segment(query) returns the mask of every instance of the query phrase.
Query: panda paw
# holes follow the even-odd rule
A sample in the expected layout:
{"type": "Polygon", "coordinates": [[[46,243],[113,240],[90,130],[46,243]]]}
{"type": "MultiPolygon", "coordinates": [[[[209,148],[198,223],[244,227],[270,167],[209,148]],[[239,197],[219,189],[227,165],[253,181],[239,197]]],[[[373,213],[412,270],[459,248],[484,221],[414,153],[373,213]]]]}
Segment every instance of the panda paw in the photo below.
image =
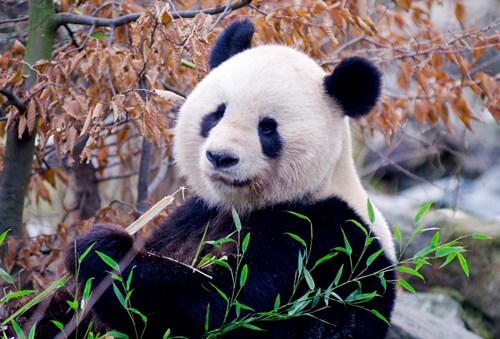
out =
{"type": "Polygon", "coordinates": [[[85,280],[92,277],[98,280],[102,279],[110,269],[109,265],[96,253],[97,251],[103,253],[118,263],[133,247],[134,239],[121,227],[111,224],[98,224],[91,227],[90,231],[77,237],[66,250],[66,259],[65,263],[68,271],[74,274],[78,272],[80,278],[85,280]],[[90,251],[87,250],[91,247],[90,251]]]}

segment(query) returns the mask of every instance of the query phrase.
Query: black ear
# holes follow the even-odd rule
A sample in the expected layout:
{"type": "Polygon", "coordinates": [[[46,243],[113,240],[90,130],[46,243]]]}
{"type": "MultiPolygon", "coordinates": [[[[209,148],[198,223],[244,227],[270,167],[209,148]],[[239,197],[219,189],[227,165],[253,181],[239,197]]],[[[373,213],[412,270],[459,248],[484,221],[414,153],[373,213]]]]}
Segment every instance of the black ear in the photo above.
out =
{"type": "Polygon", "coordinates": [[[351,57],[343,60],[336,68],[331,75],[327,76],[324,80],[324,86],[326,93],[335,98],[342,108],[345,114],[354,118],[360,117],[367,114],[375,105],[380,95],[381,91],[382,80],[380,71],[369,61],[360,57],[351,57]]]}
{"type": "Polygon", "coordinates": [[[251,48],[251,42],[254,31],[254,26],[249,20],[242,20],[240,21],[236,21],[230,24],[222,33],[218,38],[213,48],[212,49],[209,61],[210,66],[212,70],[231,57],[247,49],[251,48]]]}

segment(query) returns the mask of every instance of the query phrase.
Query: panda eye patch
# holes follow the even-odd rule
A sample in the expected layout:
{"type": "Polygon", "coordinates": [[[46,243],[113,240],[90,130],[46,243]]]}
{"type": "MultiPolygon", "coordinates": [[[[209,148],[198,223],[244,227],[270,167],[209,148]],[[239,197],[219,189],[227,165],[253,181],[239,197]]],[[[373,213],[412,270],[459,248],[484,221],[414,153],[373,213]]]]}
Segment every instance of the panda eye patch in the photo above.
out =
{"type": "Polygon", "coordinates": [[[222,103],[217,107],[216,111],[208,114],[202,119],[201,126],[201,130],[200,132],[201,136],[205,138],[208,137],[210,130],[216,126],[222,118],[226,109],[226,104],[222,103]]]}
{"type": "Polygon", "coordinates": [[[267,117],[261,120],[259,124],[259,134],[270,135],[276,132],[277,130],[277,123],[274,119],[267,117]]]}
{"type": "Polygon", "coordinates": [[[279,156],[282,148],[282,143],[281,138],[277,130],[278,124],[275,119],[269,117],[265,117],[259,122],[258,129],[258,133],[262,151],[264,155],[270,158],[275,158],[279,156]]]}

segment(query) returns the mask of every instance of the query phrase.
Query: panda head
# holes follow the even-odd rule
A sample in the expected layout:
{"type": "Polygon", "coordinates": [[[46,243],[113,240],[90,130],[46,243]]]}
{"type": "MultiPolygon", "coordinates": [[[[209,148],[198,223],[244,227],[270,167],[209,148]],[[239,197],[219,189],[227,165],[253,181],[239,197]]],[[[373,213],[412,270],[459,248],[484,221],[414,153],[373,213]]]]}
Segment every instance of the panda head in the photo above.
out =
{"type": "Polygon", "coordinates": [[[348,161],[340,155],[346,151],[351,162],[350,145],[346,146],[346,139],[350,138],[347,116],[356,118],[366,114],[373,108],[380,94],[381,80],[379,71],[365,59],[355,57],[343,60],[331,74],[327,74],[308,56],[291,48],[273,45],[251,48],[253,25],[247,21],[239,21],[231,24],[217,40],[210,57],[211,72],[202,80],[189,96],[181,109],[175,130],[174,155],[181,174],[185,176],[191,189],[212,206],[224,209],[236,208],[240,214],[284,202],[315,199],[341,161],[348,161]]]}

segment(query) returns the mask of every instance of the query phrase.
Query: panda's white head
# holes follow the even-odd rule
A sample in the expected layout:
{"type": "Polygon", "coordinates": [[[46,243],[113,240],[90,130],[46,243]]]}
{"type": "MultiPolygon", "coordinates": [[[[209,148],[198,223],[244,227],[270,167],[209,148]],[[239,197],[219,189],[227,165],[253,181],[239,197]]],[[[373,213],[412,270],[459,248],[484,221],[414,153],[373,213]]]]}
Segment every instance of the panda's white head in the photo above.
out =
{"type": "Polygon", "coordinates": [[[242,214],[279,203],[306,199],[313,200],[325,195],[325,185],[331,185],[332,174],[341,162],[348,162],[351,167],[350,142],[347,116],[358,117],[369,113],[379,97],[381,80],[379,71],[366,60],[359,58],[347,58],[339,64],[332,74],[328,75],[310,58],[297,50],[282,46],[264,46],[250,49],[253,27],[249,21],[239,21],[230,25],[217,40],[211,55],[210,64],[213,69],[189,96],[181,109],[175,131],[174,155],[181,174],[186,177],[190,188],[212,206],[228,210],[233,206],[242,214]],[[348,152],[347,159],[341,155],[348,152]]]}

